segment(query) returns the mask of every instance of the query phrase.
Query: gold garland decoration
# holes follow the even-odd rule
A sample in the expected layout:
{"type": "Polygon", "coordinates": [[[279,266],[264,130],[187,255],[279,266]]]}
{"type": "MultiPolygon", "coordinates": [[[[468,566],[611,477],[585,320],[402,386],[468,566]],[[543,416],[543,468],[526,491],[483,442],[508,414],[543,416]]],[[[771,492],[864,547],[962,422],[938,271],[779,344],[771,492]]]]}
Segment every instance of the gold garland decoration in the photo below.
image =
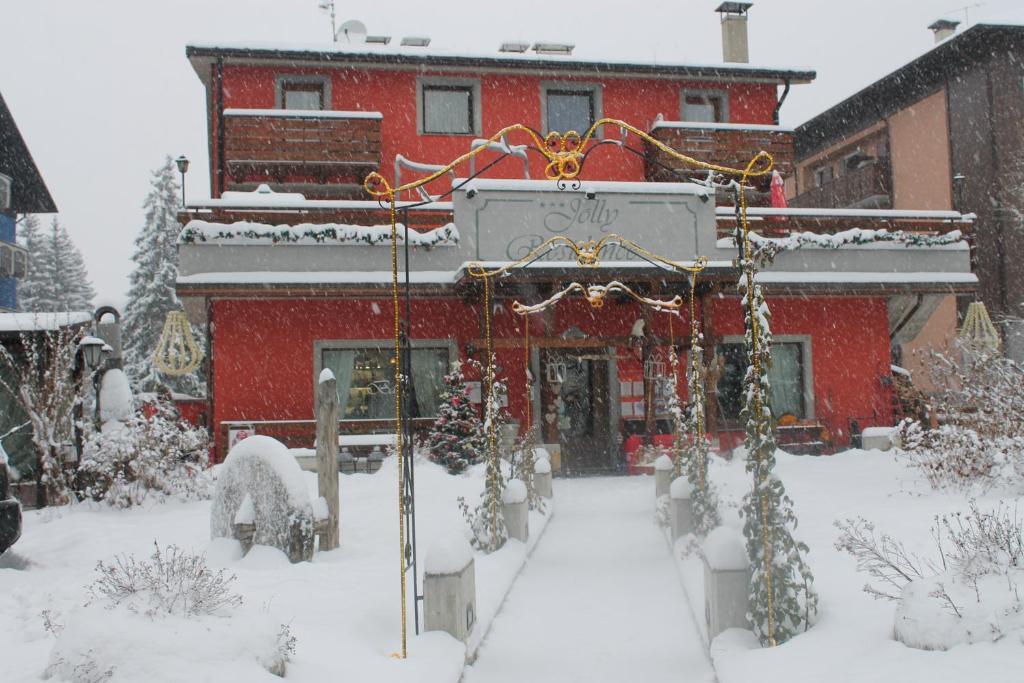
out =
{"type": "MultiPolygon", "coordinates": [[[[552,131],[542,138],[533,128],[520,124],[509,125],[487,139],[494,143],[514,132],[524,133],[546,159],[545,176],[548,180],[573,180],[579,176],[587,149],[598,130],[608,125],[632,134],[669,156],[693,167],[728,176],[738,176],[740,189],[752,178],[765,177],[772,173],[775,161],[769,153],[760,150],[743,169],[709,163],[681,153],[646,132],[618,119],[602,118],[594,123],[583,136],[573,130],[563,134],[552,131]]],[[[396,388],[401,379],[396,210],[397,195],[421,187],[447,174],[463,163],[489,150],[489,145],[480,145],[422,178],[394,187],[378,172],[368,174],[363,183],[366,193],[389,202],[392,231],[392,292],[395,319],[394,334],[396,388]]],[[[566,238],[554,238],[541,245],[549,249],[559,241],[573,249],[580,267],[597,267],[602,246],[614,241],[633,247],[639,253],[674,269],[693,273],[702,270],[704,265],[685,266],[652,254],[624,238],[610,235],[597,242],[589,242],[579,245],[566,238]]],[[[749,310],[753,335],[752,351],[755,376],[759,376],[760,362],[757,340],[757,320],[753,302],[753,275],[746,194],[739,191],[739,209],[749,310]]],[[[401,659],[407,657],[406,597],[404,515],[405,504],[403,474],[399,466],[399,492],[402,624],[401,659]]],[[[765,578],[768,590],[768,634],[770,644],[775,645],[773,634],[771,556],[770,537],[764,523],[765,578]]],[[[489,279],[526,264],[529,258],[489,271],[480,263],[466,269],[471,276],[484,279],[485,297],[489,307],[490,294],[489,279]]],[[[396,391],[396,442],[400,453],[402,445],[400,400],[396,391]]],[[[759,421],[763,413],[759,385],[754,385],[755,419],[759,421]]],[[[486,315],[488,342],[488,373],[492,372],[490,317],[489,310],[486,315]]],[[[767,521],[767,500],[762,493],[762,520],[767,521]]],[[[489,443],[494,437],[488,434],[489,443]]]]}
{"type": "Polygon", "coordinates": [[[196,344],[191,326],[186,315],[183,311],[169,311],[153,357],[154,365],[161,374],[176,377],[187,375],[198,369],[204,356],[202,349],[196,344]]]}
{"type": "Polygon", "coordinates": [[[610,294],[623,293],[638,302],[659,311],[679,311],[683,304],[681,297],[677,295],[667,300],[659,300],[643,296],[619,281],[613,281],[605,285],[583,285],[577,282],[573,282],[563,289],[538,304],[525,305],[517,301],[512,302],[512,310],[517,314],[527,316],[533,313],[539,313],[553,306],[571,293],[579,292],[593,308],[600,308],[604,306],[605,300],[610,294]]]}

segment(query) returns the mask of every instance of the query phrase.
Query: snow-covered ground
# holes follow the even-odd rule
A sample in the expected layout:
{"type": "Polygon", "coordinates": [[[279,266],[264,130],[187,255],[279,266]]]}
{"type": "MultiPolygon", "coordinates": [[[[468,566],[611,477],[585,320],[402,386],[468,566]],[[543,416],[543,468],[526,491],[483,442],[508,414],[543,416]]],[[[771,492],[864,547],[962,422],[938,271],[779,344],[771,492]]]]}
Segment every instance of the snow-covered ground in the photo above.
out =
{"type": "MultiPolygon", "coordinates": [[[[243,559],[236,541],[210,541],[210,502],[154,504],[126,511],[89,506],[26,512],[24,535],[17,545],[0,559],[0,682],[40,681],[56,639],[44,627],[44,609],[56,623],[65,623],[87,599],[86,587],[96,577],[95,564],[129,552],[142,560],[152,555],[154,542],[206,553],[211,567],[225,567],[238,578],[232,588],[244,596],[246,607],[268,613],[276,623],[287,624],[298,645],[287,670],[287,681],[351,680],[453,683],[461,676],[466,648],[448,635],[435,633],[413,638],[410,619],[409,658],[403,661],[389,656],[400,649],[399,563],[395,464],[390,458],[378,473],[341,476],[341,548],[316,555],[313,562],[291,565],[279,550],[258,546],[243,559]]],[[[482,465],[461,476],[450,476],[437,466],[423,461],[417,465],[417,514],[420,557],[436,541],[466,526],[455,501],[461,495],[474,505],[483,485],[482,465]]],[[[476,556],[478,629],[489,624],[526,558],[526,546],[514,540],[492,556],[476,556]]],[[[188,672],[188,652],[181,652],[180,667],[154,667],[146,681],[233,680],[210,672],[188,672]]],[[[236,680],[280,680],[248,662],[235,662],[236,680]]],[[[545,519],[531,515],[533,538],[539,538],[545,519]]],[[[316,490],[315,475],[305,475],[311,494],[316,490]]],[[[126,681],[115,674],[110,683],[126,681]]]]}
{"type": "Polygon", "coordinates": [[[554,493],[559,507],[542,541],[510,593],[478,655],[476,663],[467,669],[465,683],[584,682],[671,681],[701,683],[715,679],[659,529],[653,522],[654,484],[650,477],[605,477],[601,478],[556,480],[554,493]]]}
{"type": "MultiPolygon", "coordinates": [[[[773,682],[784,683],[926,681],[930,683],[998,683],[1024,680],[1024,646],[1018,633],[991,644],[960,645],[947,651],[923,651],[905,646],[893,638],[895,603],[873,599],[861,590],[869,578],[855,570],[855,559],[833,547],[839,533],[832,521],[860,515],[877,524],[878,529],[903,541],[909,550],[930,556],[936,555],[929,531],[936,515],[968,510],[968,498],[961,494],[933,491],[918,473],[891,453],[875,451],[851,451],[828,457],[792,456],[780,453],[777,470],[793,500],[799,520],[797,535],[810,546],[809,560],[820,596],[820,612],[817,624],[810,631],[774,649],[758,649],[751,635],[740,631],[725,632],[713,644],[712,651],[720,683],[773,682]]],[[[735,506],[750,484],[741,461],[727,462],[715,458],[710,475],[723,490],[727,524],[740,525],[735,506]]],[[[977,501],[981,507],[994,508],[1002,496],[1014,508],[1017,500],[995,491],[977,501]]]]}

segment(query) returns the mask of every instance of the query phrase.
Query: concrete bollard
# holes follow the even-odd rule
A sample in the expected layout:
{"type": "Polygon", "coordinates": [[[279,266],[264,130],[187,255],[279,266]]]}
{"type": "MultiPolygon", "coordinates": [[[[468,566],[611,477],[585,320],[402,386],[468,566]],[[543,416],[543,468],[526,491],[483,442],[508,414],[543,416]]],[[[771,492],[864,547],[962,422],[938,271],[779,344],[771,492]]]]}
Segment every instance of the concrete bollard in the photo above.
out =
{"type": "Polygon", "coordinates": [[[502,495],[502,511],[509,538],[513,538],[525,543],[528,538],[528,513],[527,492],[525,484],[521,480],[513,479],[507,483],[502,495]]]}
{"type": "Polygon", "coordinates": [[[674,464],[671,458],[666,455],[662,455],[656,459],[654,463],[656,490],[656,499],[668,494],[674,468],[674,464]]]}
{"type": "Polygon", "coordinates": [[[465,538],[460,535],[453,535],[430,548],[426,555],[423,591],[424,631],[443,631],[464,642],[471,633],[476,620],[475,568],[472,550],[465,538]]]}
{"type": "Polygon", "coordinates": [[[702,546],[705,568],[705,612],[709,642],[726,629],[733,628],[749,629],[746,615],[749,610],[749,596],[751,573],[743,536],[738,530],[727,527],[718,527],[709,533],[702,546]]]}
{"type": "Polygon", "coordinates": [[[535,461],[534,468],[534,484],[537,495],[549,499],[553,497],[552,475],[550,462],[543,458],[539,458],[535,461]]]}
{"type": "Polygon", "coordinates": [[[864,429],[861,435],[862,449],[869,450],[875,449],[883,451],[888,451],[893,447],[892,435],[895,430],[893,427],[884,427],[882,428],[874,427],[864,429]]]}
{"type": "Polygon", "coordinates": [[[694,527],[691,501],[692,487],[684,475],[672,480],[670,487],[670,498],[669,517],[671,532],[671,537],[673,541],[694,531],[694,527]]]}

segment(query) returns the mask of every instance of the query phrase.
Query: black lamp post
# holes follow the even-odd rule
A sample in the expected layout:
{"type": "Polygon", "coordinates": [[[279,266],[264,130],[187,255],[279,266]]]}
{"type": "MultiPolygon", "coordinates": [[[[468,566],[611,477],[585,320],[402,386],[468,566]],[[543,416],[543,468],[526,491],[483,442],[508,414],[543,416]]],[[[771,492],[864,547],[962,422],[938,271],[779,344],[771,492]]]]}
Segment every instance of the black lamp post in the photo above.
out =
{"type": "Polygon", "coordinates": [[[190,162],[188,158],[183,155],[181,155],[174,160],[181,175],[182,208],[184,209],[186,205],[185,196],[185,175],[188,170],[190,162]]]}

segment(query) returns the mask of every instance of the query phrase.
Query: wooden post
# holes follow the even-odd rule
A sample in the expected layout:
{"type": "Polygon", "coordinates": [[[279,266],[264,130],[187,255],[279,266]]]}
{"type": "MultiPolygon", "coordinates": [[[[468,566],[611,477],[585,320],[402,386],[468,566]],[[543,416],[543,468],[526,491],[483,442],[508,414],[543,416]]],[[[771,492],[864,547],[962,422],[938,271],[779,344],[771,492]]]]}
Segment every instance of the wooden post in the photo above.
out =
{"type": "Polygon", "coordinates": [[[339,495],[338,464],[337,460],[338,446],[338,408],[337,381],[328,369],[321,374],[317,389],[316,438],[318,484],[318,494],[326,500],[328,511],[326,527],[320,534],[320,550],[324,551],[336,549],[340,542],[339,495]]]}

